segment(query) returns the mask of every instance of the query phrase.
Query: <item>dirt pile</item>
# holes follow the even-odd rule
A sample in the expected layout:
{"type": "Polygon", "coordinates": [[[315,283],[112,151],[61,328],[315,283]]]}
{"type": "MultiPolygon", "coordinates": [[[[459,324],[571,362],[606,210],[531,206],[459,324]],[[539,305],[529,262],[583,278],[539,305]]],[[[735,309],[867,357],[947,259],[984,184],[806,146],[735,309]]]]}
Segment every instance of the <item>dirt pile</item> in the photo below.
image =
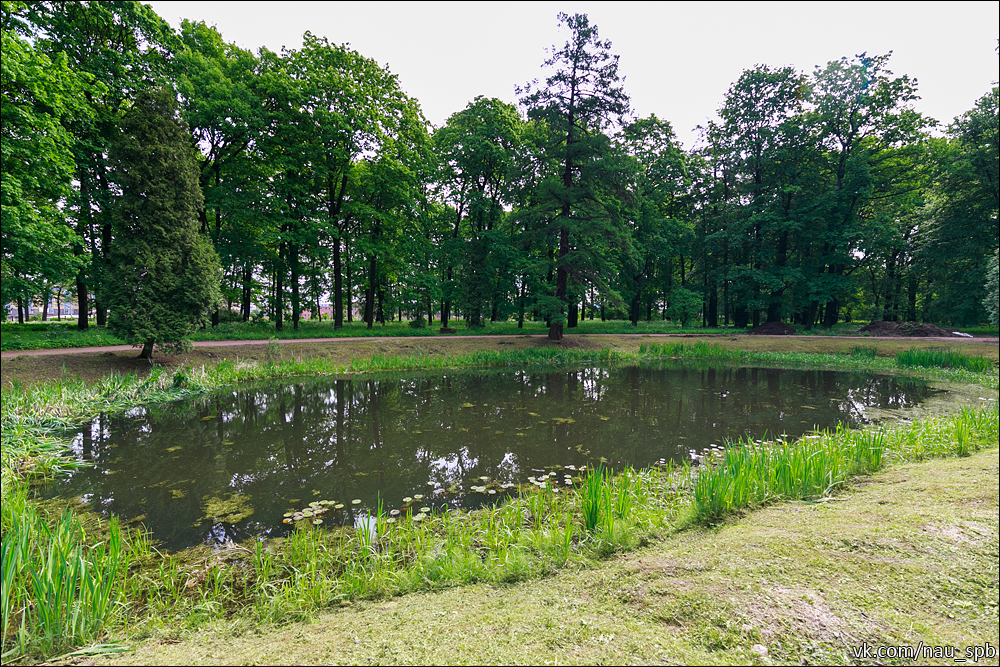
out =
{"type": "Polygon", "coordinates": [[[866,333],[872,336],[895,337],[955,337],[953,333],[932,324],[913,322],[897,322],[875,321],[860,329],[858,333],[866,333]]]}
{"type": "Polygon", "coordinates": [[[792,335],[798,331],[789,325],[779,322],[767,322],[752,329],[748,333],[752,335],[792,335]]]}

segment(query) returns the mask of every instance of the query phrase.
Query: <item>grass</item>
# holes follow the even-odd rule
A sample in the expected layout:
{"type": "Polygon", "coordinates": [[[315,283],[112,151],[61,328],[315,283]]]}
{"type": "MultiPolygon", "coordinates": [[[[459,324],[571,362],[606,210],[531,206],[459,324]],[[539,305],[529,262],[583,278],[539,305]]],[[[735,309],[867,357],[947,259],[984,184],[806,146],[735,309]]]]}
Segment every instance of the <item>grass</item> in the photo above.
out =
{"type": "MultiPolygon", "coordinates": [[[[302,320],[297,331],[288,324],[282,332],[275,332],[273,323],[267,321],[249,322],[224,322],[215,327],[195,332],[188,338],[192,341],[258,340],[265,341],[270,339],[287,340],[314,338],[360,338],[385,337],[416,338],[441,335],[439,322],[430,327],[412,328],[407,321],[394,321],[375,325],[370,331],[364,322],[345,323],[342,329],[336,330],[330,320],[302,320]]],[[[105,329],[93,325],[86,331],[77,331],[75,320],[1,324],[0,350],[47,349],[119,345],[124,343],[105,329]]],[[[568,335],[579,334],[667,334],[712,335],[745,333],[749,330],[732,327],[711,328],[696,326],[683,327],[671,321],[660,320],[640,321],[634,326],[628,320],[581,320],[576,328],[567,330],[568,335]]],[[[479,328],[468,328],[463,320],[452,320],[448,325],[457,331],[450,336],[484,335],[539,335],[547,333],[548,329],[543,322],[526,321],[521,329],[514,321],[490,322],[479,328]]],[[[842,336],[856,334],[863,323],[839,323],[832,328],[800,331],[800,335],[842,336]]],[[[977,336],[997,336],[997,331],[988,327],[961,329],[977,336]]]]}
{"type": "MultiPolygon", "coordinates": [[[[998,643],[997,600],[998,459],[995,450],[921,464],[901,464],[863,479],[829,502],[783,502],[710,527],[700,524],[589,567],[567,566],[553,576],[514,585],[483,583],[416,593],[389,600],[358,601],[319,612],[310,624],[262,625],[226,618],[180,633],[171,629],[132,638],[133,652],[97,661],[101,664],[539,664],[802,664],[876,664],[853,656],[851,648],[863,644],[894,646],[936,645],[954,647],[959,658],[967,647],[998,643]],[[750,650],[757,643],[769,649],[768,660],[758,659],[750,650]]],[[[923,659],[919,664],[951,664],[955,661],[923,659]]]]}
{"type": "Polygon", "coordinates": [[[901,352],[896,355],[896,364],[901,367],[938,367],[963,369],[975,372],[985,372],[990,370],[992,365],[986,358],[974,356],[968,356],[953,350],[929,349],[914,349],[901,352]]]}
{"type": "MultiPolygon", "coordinates": [[[[139,626],[148,634],[165,625],[191,629],[226,618],[244,618],[260,623],[303,619],[338,601],[385,598],[416,591],[480,583],[502,584],[536,579],[570,567],[590,567],[611,554],[629,550],[676,530],[786,498],[815,499],[836,491],[856,476],[878,469],[884,459],[900,461],[969,454],[998,439],[996,406],[884,431],[832,431],[791,443],[740,443],[693,476],[690,468],[669,465],[611,475],[601,468],[585,472],[565,470],[530,479],[510,501],[468,515],[410,507],[402,516],[388,517],[377,507],[365,528],[325,529],[307,520],[286,540],[215,552],[196,549],[182,554],[158,554],[143,533],[124,531],[111,521],[94,528],[88,515],[48,514],[26,498],[30,479],[60,472],[58,429],[102,411],[121,410],[136,404],[169,400],[252,379],[313,374],[375,372],[435,368],[640,362],[666,358],[702,359],[710,363],[759,362],[892,370],[897,360],[868,354],[808,355],[738,350],[701,342],[648,344],[636,351],[547,348],[478,351],[451,357],[378,355],[343,366],[324,359],[284,360],[275,349],[265,363],[223,361],[214,367],[180,369],[172,373],[155,369],[147,376],[110,376],[96,383],[59,382],[13,387],[3,392],[3,596],[5,660],[38,659],[139,626]]],[[[977,381],[996,390],[997,374],[952,368],[933,371],[942,377],[977,381]]]]}
{"type": "Polygon", "coordinates": [[[729,445],[709,461],[696,477],[692,502],[695,519],[703,521],[714,521],[732,513],[782,500],[809,500],[828,496],[853,478],[879,471],[887,454],[899,461],[921,461],[926,459],[969,455],[982,449],[995,446],[999,440],[997,403],[993,402],[977,410],[963,406],[958,414],[944,418],[930,418],[886,429],[876,428],[852,430],[841,427],[807,436],[793,443],[780,439],[768,442],[746,438],[729,445]]]}

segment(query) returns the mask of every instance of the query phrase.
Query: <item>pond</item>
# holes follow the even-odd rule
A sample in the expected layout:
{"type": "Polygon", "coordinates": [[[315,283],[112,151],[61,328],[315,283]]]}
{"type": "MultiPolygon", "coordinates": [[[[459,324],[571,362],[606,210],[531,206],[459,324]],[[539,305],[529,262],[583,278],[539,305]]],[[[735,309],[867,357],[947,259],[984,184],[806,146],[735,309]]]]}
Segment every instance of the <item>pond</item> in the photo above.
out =
{"type": "Polygon", "coordinates": [[[283,514],[321,499],[345,504],[340,521],[357,520],[356,513],[383,501],[386,510],[399,507],[407,496],[428,504],[473,507],[496,498],[480,490],[488,482],[501,496],[540,471],[598,464],[644,467],[663,459],[682,460],[694,451],[745,435],[784,434],[792,437],[840,423],[855,426],[915,406],[941,391],[919,380],[833,371],[735,367],[697,367],[667,364],[642,366],[452,372],[339,378],[316,378],[249,385],[191,400],[134,408],[123,414],[103,414],[79,430],[72,441],[76,456],[93,464],[49,485],[43,492],[49,497],[80,497],[91,509],[141,523],[168,549],[284,533],[283,514]]]}

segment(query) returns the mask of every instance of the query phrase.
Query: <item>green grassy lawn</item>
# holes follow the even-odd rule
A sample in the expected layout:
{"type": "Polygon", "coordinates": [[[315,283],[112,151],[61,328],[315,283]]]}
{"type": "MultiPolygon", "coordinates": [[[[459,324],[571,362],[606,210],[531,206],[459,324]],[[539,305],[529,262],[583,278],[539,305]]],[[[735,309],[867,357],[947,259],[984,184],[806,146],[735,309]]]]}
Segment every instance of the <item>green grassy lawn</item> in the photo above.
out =
{"type": "MultiPolygon", "coordinates": [[[[342,329],[335,330],[330,320],[302,320],[297,331],[287,322],[283,332],[275,332],[271,322],[223,322],[219,326],[196,332],[189,337],[193,341],[249,340],[321,338],[411,337],[441,335],[439,323],[429,327],[413,328],[406,322],[396,321],[375,325],[370,331],[363,322],[346,323],[342,329]]],[[[124,343],[105,329],[94,326],[83,332],[77,330],[75,320],[21,323],[2,323],[1,328],[0,350],[46,349],[120,345],[124,343]]],[[[744,333],[750,329],[739,330],[733,327],[704,328],[697,326],[682,327],[677,323],[659,320],[641,321],[634,327],[629,321],[615,320],[582,320],[578,327],[566,330],[566,334],[678,334],[701,335],[744,333]]],[[[548,332],[543,322],[526,322],[521,329],[513,321],[489,323],[480,328],[469,329],[463,320],[452,320],[449,326],[457,331],[456,335],[540,335],[548,332]]],[[[855,334],[866,322],[839,323],[830,329],[815,328],[809,331],[800,331],[799,335],[839,336],[855,334]]],[[[985,327],[961,329],[976,336],[997,336],[997,330],[985,327]]]]}

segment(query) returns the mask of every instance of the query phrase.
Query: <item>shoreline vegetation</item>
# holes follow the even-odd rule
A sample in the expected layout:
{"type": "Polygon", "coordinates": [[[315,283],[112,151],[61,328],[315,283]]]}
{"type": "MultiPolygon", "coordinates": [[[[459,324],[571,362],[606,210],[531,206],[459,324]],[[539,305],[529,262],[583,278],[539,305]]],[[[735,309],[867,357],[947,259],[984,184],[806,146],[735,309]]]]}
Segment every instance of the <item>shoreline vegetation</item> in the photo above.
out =
{"type": "Polygon", "coordinates": [[[993,363],[981,357],[918,350],[880,358],[875,348],[855,344],[838,354],[782,353],[737,349],[701,342],[644,343],[634,350],[544,347],[510,350],[479,350],[457,355],[376,355],[343,364],[325,357],[284,359],[281,344],[268,343],[262,360],[227,360],[199,367],[153,368],[145,375],[111,375],[98,381],[14,382],[3,390],[3,660],[33,662],[99,642],[87,655],[123,650],[109,639],[184,633],[223,619],[233,623],[280,623],[311,618],[327,606],[469,584],[503,584],[535,580],[571,568],[593,568],[613,554],[627,552],[697,526],[711,525],[784,500],[820,502],[859,478],[893,464],[969,454],[997,446],[997,372],[993,363]],[[175,554],[160,553],[144,532],[88,513],[33,501],[29,484],[71,467],[59,431],[98,413],[197,395],[240,382],[280,377],[508,366],[644,363],[667,359],[700,360],[704,363],[749,363],[902,373],[978,385],[988,391],[984,406],[963,406],[957,413],[856,430],[837,429],[816,433],[793,442],[748,440],[733,444],[698,468],[668,462],[641,471],[561,470],[526,480],[515,498],[496,507],[468,513],[442,512],[415,499],[398,515],[371,507],[368,530],[328,529],[315,521],[331,508],[319,501],[289,517],[300,525],[289,537],[216,550],[198,548],[175,554]]]}

